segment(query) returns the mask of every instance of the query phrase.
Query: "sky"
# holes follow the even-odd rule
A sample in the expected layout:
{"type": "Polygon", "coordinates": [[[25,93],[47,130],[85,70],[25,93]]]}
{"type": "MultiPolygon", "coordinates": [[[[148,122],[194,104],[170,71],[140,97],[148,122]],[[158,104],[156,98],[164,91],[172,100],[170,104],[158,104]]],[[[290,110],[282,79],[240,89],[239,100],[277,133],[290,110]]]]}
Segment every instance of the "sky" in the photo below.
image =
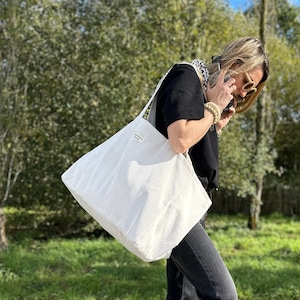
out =
{"type": "MultiPolygon", "coordinates": [[[[227,1],[230,5],[232,7],[237,10],[246,10],[244,9],[249,7],[252,2],[251,0],[227,0],[227,1]]],[[[290,0],[290,3],[293,5],[300,6],[300,0],[290,0]]]]}

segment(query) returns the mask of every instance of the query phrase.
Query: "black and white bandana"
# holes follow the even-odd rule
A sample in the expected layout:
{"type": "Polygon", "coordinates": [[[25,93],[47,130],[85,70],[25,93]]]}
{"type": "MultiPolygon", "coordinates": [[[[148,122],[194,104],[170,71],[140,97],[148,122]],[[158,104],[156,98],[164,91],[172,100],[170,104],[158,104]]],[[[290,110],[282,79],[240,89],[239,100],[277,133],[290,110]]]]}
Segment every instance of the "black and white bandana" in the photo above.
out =
{"type": "Polygon", "coordinates": [[[192,61],[192,63],[196,68],[200,73],[201,71],[201,73],[203,77],[203,85],[205,89],[207,88],[207,84],[209,76],[209,74],[208,70],[205,65],[203,61],[196,59],[192,61]]]}

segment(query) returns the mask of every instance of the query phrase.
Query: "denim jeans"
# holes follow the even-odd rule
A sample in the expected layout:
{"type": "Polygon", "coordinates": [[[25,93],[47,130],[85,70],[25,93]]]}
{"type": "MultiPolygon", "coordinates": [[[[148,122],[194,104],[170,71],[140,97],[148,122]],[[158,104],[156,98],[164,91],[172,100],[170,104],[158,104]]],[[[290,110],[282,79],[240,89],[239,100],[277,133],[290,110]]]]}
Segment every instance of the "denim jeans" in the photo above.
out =
{"type": "Polygon", "coordinates": [[[199,221],[192,229],[176,248],[174,248],[170,257],[167,261],[167,300],[208,300],[212,299],[233,300],[238,299],[235,285],[230,274],[221,257],[199,221]]]}

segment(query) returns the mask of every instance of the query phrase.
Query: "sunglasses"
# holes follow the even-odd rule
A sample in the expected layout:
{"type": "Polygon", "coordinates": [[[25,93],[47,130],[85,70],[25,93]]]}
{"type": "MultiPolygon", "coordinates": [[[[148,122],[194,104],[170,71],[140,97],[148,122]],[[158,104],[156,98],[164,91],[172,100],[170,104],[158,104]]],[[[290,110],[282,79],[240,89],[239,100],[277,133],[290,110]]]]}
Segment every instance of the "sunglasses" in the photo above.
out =
{"type": "Polygon", "coordinates": [[[256,84],[250,77],[248,73],[249,72],[245,72],[245,82],[246,82],[242,87],[242,88],[248,95],[257,91],[256,84]]]}

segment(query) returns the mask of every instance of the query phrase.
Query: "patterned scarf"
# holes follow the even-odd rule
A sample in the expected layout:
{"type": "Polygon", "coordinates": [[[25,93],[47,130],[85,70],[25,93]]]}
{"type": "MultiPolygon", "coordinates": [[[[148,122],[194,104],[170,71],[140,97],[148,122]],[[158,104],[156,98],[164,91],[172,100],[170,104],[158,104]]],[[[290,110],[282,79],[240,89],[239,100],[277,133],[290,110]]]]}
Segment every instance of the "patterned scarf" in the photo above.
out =
{"type": "Polygon", "coordinates": [[[203,80],[203,86],[206,90],[207,86],[207,83],[209,78],[209,74],[208,70],[203,62],[203,61],[196,59],[192,61],[192,63],[196,68],[198,71],[202,76],[203,80]]]}

